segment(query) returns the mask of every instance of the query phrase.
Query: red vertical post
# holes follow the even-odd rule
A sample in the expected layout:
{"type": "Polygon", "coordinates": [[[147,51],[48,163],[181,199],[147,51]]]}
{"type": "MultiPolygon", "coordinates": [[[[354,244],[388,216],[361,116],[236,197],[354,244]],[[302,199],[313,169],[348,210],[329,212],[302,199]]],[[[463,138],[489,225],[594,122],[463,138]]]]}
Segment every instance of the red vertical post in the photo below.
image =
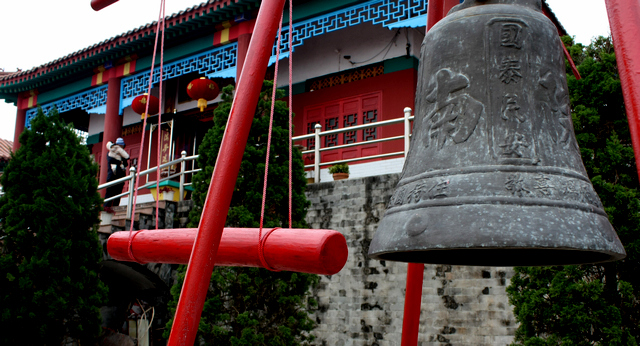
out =
{"type": "Polygon", "coordinates": [[[407,274],[407,279],[404,310],[402,337],[401,346],[416,346],[418,339],[422,292],[423,281],[424,277],[424,264],[414,263],[408,263],[407,274]]]}
{"type": "Polygon", "coordinates": [[[22,133],[24,131],[26,119],[26,113],[27,109],[21,107],[23,100],[22,102],[23,97],[19,95],[18,97],[16,118],[14,134],[14,139],[12,149],[14,153],[19,149],[20,145],[19,141],[19,137],[22,133]]]}
{"type": "Polygon", "coordinates": [[[252,58],[246,60],[239,80],[231,109],[228,123],[223,138],[211,181],[198,230],[186,273],[171,332],[168,342],[168,346],[193,345],[198,327],[217,253],[245,147],[274,42],[279,23],[281,19],[285,0],[262,1],[256,22],[256,29],[252,35],[247,54],[252,58]]]}
{"type": "MultiPolygon", "coordinates": [[[[104,126],[102,146],[102,154],[100,158],[100,175],[99,184],[103,184],[107,182],[107,166],[108,162],[105,144],[109,141],[115,142],[116,139],[121,135],[122,127],[122,118],[119,114],[121,77],[113,77],[108,80],[106,111],[104,122],[104,126]]],[[[104,188],[101,192],[103,198],[105,192],[104,188]]]]}
{"type": "MultiPolygon", "coordinates": [[[[401,346],[416,346],[418,341],[418,337],[420,318],[424,265],[421,263],[408,263],[403,323],[401,346]]],[[[429,30],[446,15],[445,10],[448,12],[452,6],[460,3],[456,0],[453,4],[451,0],[432,0],[428,3],[427,26],[427,31],[429,30]]]]}
{"type": "Polygon", "coordinates": [[[640,2],[637,0],[605,0],[616,56],[618,69],[621,81],[626,109],[638,173],[640,176],[640,61],[640,41],[637,39],[640,34],[640,2]]]}

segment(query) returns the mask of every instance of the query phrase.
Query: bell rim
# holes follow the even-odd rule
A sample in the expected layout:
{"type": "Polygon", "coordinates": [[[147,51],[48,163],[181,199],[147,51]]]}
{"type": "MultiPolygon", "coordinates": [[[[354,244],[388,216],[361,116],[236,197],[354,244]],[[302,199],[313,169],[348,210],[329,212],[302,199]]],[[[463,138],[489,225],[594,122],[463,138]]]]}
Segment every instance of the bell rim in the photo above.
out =
{"type": "Polygon", "coordinates": [[[594,265],[621,260],[626,257],[626,250],[621,253],[613,251],[571,248],[566,247],[562,248],[545,247],[533,248],[525,246],[521,247],[483,247],[461,248],[436,248],[399,251],[387,251],[368,254],[369,259],[410,263],[418,263],[440,265],[478,266],[501,267],[538,266],[558,266],[592,264],[594,265]],[[483,256],[482,258],[475,260],[467,260],[471,257],[483,256]],[[548,262],[545,258],[549,258],[548,262]]]}

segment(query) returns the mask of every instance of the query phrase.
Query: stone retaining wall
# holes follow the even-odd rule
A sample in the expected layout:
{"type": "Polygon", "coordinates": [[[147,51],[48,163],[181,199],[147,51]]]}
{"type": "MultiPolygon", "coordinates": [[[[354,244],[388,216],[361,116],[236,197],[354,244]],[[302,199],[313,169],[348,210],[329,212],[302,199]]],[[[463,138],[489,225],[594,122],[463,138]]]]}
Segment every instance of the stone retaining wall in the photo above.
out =
{"type": "MultiPolygon", "coordinates": [[[[311,205],[306,219],[312,228],[334,229],[345,235],[349,249],[349,257],[345,268],[338,274],[331,276],[323,276],[314,293],[319,303],[319,309],[315,315],[318,326],[314,332],[317,337],[314,345],[343,346],[366,346],[400,345],[403,315],[407,264],[394,262],[371,260],[366,256],[369,245],[389,199],[399,179],[399,174],[394,174],[308,185],[307,193],[311,205]]],[[[444,265],[425,265],[418,346],[451,345],[509,345],[513,340],[516,324],[505,290],[513,273],[512,268],[451,266],[444,265]]]]}

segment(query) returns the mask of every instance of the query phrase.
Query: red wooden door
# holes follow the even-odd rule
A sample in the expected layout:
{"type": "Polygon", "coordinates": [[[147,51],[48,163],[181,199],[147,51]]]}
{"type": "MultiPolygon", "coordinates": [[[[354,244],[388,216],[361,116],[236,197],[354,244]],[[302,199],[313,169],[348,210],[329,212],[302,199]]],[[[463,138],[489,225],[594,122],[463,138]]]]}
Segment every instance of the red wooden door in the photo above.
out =
{"type": "MultiPolygon", "coordinates": [[[[315,124],[321,124],[323,131],[376,122],[380,117],[379,112],[381,104],[381,93],[377,92],[305,107],[304,120],[308,133],[313,133],[315,124]]],[[[362,145],[346,148],[326,151],[321,154],[321,162],[327,162],[368,156],[380,154],[380,143],[366,144],[367,142],[378,138],[378,130],[374,128],[347,132],[339,134],[328,135],[321,138],[321,149],[351,143],[362,143],[362,145]]],[[[315,149],[315,140],[311,139],[307,141],[307,149],[315,149]]],[[[305,159],[305,164],[313,164],[313,155],[308,155],[305,159]]]]}

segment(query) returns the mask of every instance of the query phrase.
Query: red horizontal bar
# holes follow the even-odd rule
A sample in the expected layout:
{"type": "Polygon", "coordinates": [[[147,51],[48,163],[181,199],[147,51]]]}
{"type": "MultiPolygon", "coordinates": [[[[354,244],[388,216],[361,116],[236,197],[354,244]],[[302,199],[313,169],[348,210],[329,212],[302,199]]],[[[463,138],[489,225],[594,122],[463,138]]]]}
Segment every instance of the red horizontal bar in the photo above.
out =
{"type": "MultiPolygon", "coordinates": [[[[264,254],[267,263],[276,270],[301,272],[325,275],[337,274],[345,265],[348,255],[346,240],[341,233],[331,230],[303,229],[276,229],[268,237],[264,245],[264,254]]],[[[132,253],[139,262],[187,264],[192,250],[197,231],[197,229],[187,229],[146,230],[132,233],[132,253]]],[[[224,228],[216,259],[216,265],[223,266],[261,267],[258,251],[258,241],[259,229],[239,228],[224,228]]],[[[107,245],[108,252],[114,259],[122,261],[135,261],[128,253],[130,232],[116,232],[109,237],[107,245]]],[[[269,229],[263,229],[263,236],[268,233],[269,229]]]]}

